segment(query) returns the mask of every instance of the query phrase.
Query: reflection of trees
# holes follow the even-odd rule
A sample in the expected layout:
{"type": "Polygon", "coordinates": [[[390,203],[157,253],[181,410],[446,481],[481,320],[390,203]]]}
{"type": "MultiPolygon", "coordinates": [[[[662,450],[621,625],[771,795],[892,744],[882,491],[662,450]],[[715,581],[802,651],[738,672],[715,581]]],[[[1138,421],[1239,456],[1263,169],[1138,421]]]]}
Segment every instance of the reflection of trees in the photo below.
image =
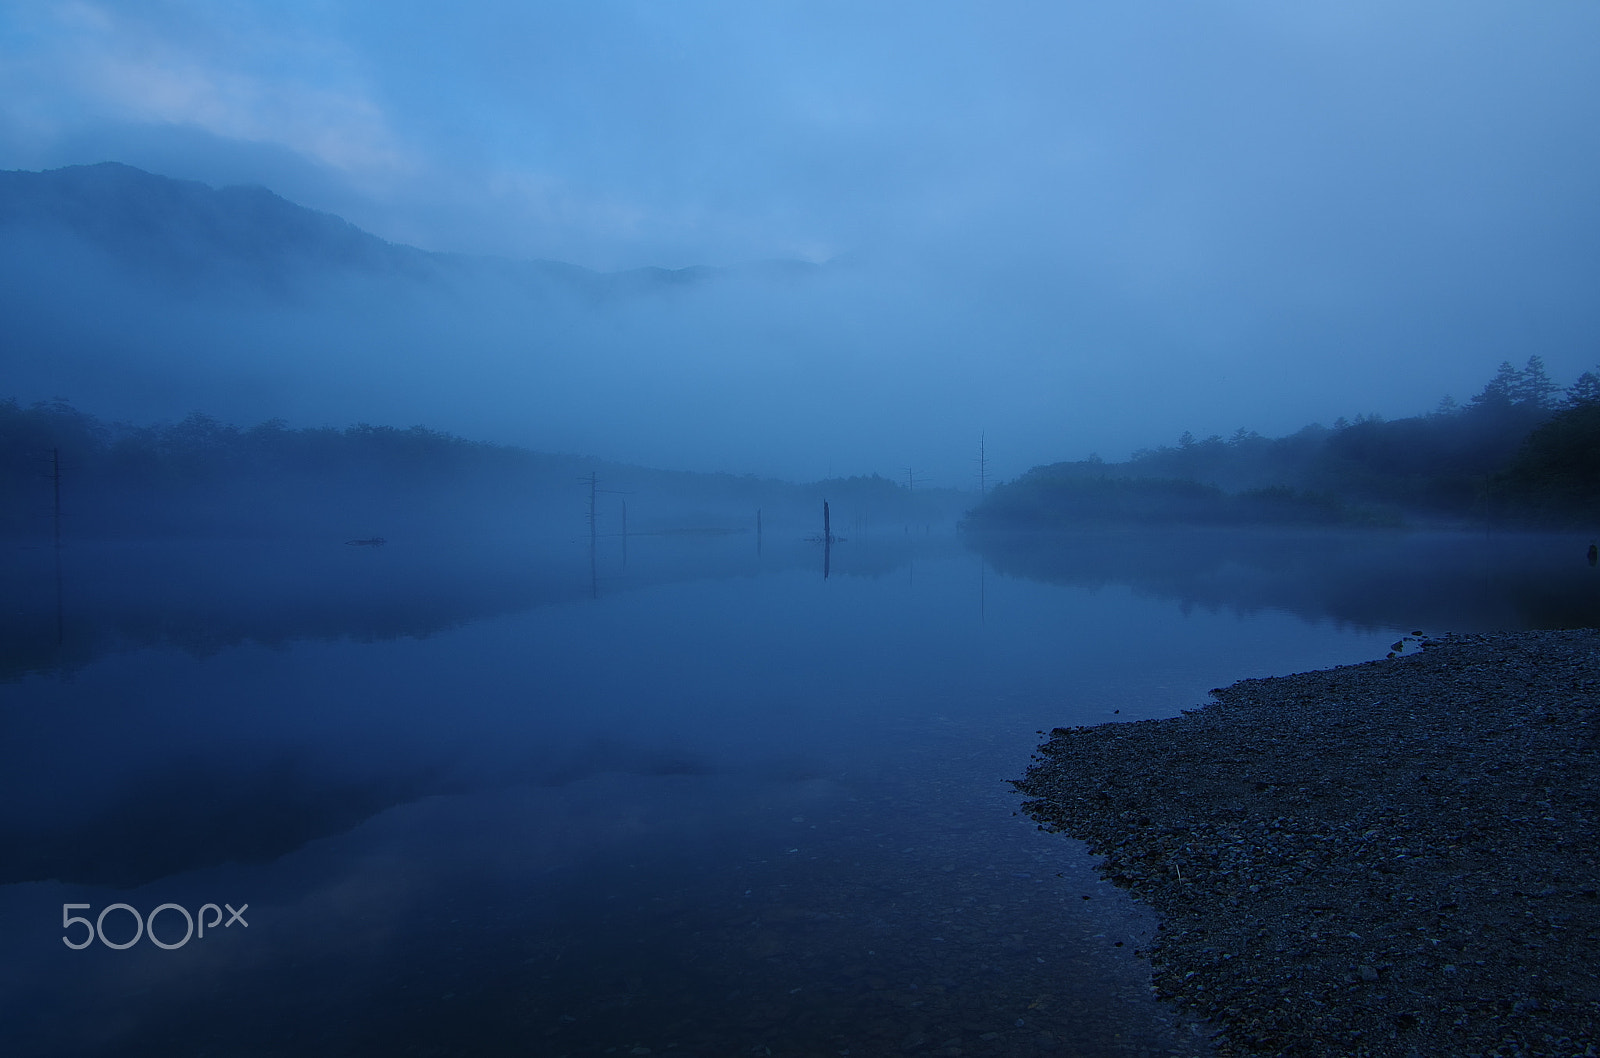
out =
{"type": "MultiPolygon", "coordinates": [[[[8,605],[0,609],[0,681],[35,673],[71,672],[113,651],[170,646],[200,657],[247,642],[275,646],[302,640],[369,641],[422,636],[497,616],[590,597],[593,590],[590,562],[581,548],[531,545],[480,548],[447,541],[426,548],[413,541],[372,549],[333,544],[163,543],[70,546],[62,552],[60,580],[51,548],[0,552],[0,580],[8,605]]],[[[595,558],[607,594],[659,584],[753,575],[763,571],[812,567],[814,552],[798,535],[777,537],[755,555],[743,536],[635,535],[631,560],[623,564],[619,541],[602,540],[595,558]]],[[[834,575],[879,577],[903,567],[913,547],[897,538],[862,538],[834,560],[834,575]]]]}
{"type": "Polygon", "coordinates": [[[61,554],[59,575],[52,555],[42,549],[12,552],[0,564],[0,576],[10,604],[0,614],[0,679],[13,679],[30,672],[69,672],[113,651],[155,646],[174,647],[201,657],[248,641],[273,646],[304,639],[369,641],[430,634],[473,620],[579,596],[574,577],[558,564],[497,569],[452,557],[424,566],[341,545],[298,547],[215,544],[71,546],[61,554]]]}
{"type": "Polygon", "coordinates": [[[1283,609],[1310,619],[1329,618],[1365,626],[1420,628],[1429,632],[1538,627],[1593,627],[1600,623],[1600,583],[1586,565],[1582,542],[1555,536],[1505,536],[1486,541],[1480,534],[1446,534],[1170,530],[1041,534],[969,534],[967,542],[1004,574],[1085,588],[1124,584],[1139,592],[1174,598],[1184,604],[1240,610],[1283,609]]]}

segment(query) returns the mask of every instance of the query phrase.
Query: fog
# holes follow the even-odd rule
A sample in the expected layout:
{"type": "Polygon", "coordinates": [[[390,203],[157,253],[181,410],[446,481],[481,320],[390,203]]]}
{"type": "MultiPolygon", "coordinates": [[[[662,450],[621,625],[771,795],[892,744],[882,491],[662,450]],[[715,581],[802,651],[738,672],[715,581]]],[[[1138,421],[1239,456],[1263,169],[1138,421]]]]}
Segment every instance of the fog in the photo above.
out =
{"type": "Polygon", "coordinates": [[[1593,7],[1559,3],[1528,14],[1484,4],[1228,5],[1201,10],[901,7],[604,4],[571,11],[477,4],[442,22],[420,6],[157,4],[18,5],[7,12],[0,167],[31,171],[112,161],[213,187],[256,185],[407,249],[333,255],[314,222],[286,228],[260,198],[171,194],[135,181],[167,211],[140,231],[84,223],[100,205],[82,195],[56,210],[5,208],[6,394],[27,402],[60,396],[105,419],[176,420],[196,408],[242,424],[280,417],[293,426],[420,423],[466,436],[655,466],[807,478],[872,473],[970,489],[980,434],[998,477],[1094,452],[1113,460],[1146,446],[1245,428],[1273,435],[1355,414],[1410,415],[1473,392],[1499,361],[1539,353],[1562,383],[1594,365],[1600,310],[1590,295],[1600,257],[1600,208],[1594,201],[1600,36],[1593,7]]]}
{"type": "MultiPolygon", "coordinates": [[[[1202,1055],[1273,1038],[1305,994],[1328,999],[1307,1031],[1365,1033],[1350,1049],[1431,1054],[1450,1027],[1489,1034],[1456,1052],[1533,1051],[1584,1035],[1579,1002],[1514,962],[1470,962],[1368,918],[1387,906],[1472,911],[1482,843],[1411,822],[1350,773],[1382,840],[1315,854],[1358,881],[1350,948],[1270,939],[1336,934],[1322,900],[1244,881],[1306,834],[1361,833],[1308,792],[1282,815],[1257,793],[1295,788],[1293,765],[1235,789],[1202,739],[1189,766],[1139,780],[1195,785],[1194,810],[1138,874],[1225,924],[1230,965],[1166,960],[1157,916],[1084,846],[1027,819],[1014,781],[1053,728],[1172,719],[1234,681],[1368,663],[1376,680],[1441,633],[1590,627],[1600,619],[1600,7],[1585,0],[1123,3],[782,0],[462,0],[17,0],[0,6],[0,849],[0,1052],[101,1058],[201,1053],[1202,1055]]],[[[1448,673],[1449,693],[1493,711],[1517,662],[1448,673]]],[[[1564,882],[1539,904],[1580,914],[1546,954],[1581,970],[1586,900],[1564,882]]],[[[1514,757],[1468,748],[1436,770],[1440,799],[1514,757]]],[[[1544,768],[1495,785],[1528,791],[1553,842],[1569,835],[1544,768]]],[[[1504,648],[1565,655],[1579,639],[1527,637],[1504,648]]],[[[1345,724],[1354,762],[1374,735],[1345,724]]]]}

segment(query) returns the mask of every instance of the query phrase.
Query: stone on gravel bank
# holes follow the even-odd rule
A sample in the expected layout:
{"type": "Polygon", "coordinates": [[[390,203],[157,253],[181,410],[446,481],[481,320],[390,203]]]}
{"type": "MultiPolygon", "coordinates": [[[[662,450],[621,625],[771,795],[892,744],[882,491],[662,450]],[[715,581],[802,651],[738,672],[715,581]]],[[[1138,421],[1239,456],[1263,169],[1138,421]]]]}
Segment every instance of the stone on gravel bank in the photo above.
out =
{"type": "Polygon", "coordinates": [[[1163,922],[1151,955],[1157,988],[1216,1026],[1219,1054],[1358,1055],[1595,1055],[1600,1023],[1600,852],[1595,843],[1600,810],[1600,631],[1463,635],[1424,641],[1422,653],[1320,672],[1238,683],[1213,692],[1216,702],[1173,719],[1055,730],[1019,787],[1030,799],[1024,807],[1045,827],[1079,837],[1105,858],[1104,873],[1158,910],[1163,922]]]}

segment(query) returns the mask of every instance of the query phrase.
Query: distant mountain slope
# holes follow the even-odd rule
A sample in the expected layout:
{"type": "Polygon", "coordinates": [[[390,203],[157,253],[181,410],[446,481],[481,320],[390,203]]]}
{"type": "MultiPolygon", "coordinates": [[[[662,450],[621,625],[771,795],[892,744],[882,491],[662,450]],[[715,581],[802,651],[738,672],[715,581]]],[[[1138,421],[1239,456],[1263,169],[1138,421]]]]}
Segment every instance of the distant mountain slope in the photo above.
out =
{"type": "MultiPolygon", "coordinates": [[[[191,284],[219,278],[259,282],[276,291],[301,273],[330,271],[421,280],[479,282],[493,278],[518,286],[558,283],[594,293],[635,291],[695,284],[730,270],[701,266],[679,269],[645,268],[601,274],[572,264],[539,260],[524,261],[435,253],[383,240],[334,215],[299,206],[260,186],[211,187],[203,183],[167,178],[113,161],[41,171],[0,171],[0,232],[69,235],[105,253],[124,267],[191,284]]],[[[768,262],[753,269],[770,273],[802,273],[819,267],[801,262],[768,262]]]]}
{"type": "Polygon", "coordinates": [[[212,188],[201,183],[165,178],[120,163],[109,162],[40,172],[0,171],[0,227],[68,233],[100,249],[127,266],[156,270],[190,279],[224,270],[265,280],[281,280],[289,270],[312,266],[424,275],[432,269],[431,254],[386,242],[335,216],[300,207],[261,187],[212,188]]]}
{"type": "Polygon", "coordinates": [[[851,267],[788,262],[602,273],[567,263],[437,253],[385,241],[337,217],[305,208],[260,187],[213,188],[106,162],[39,172],[0,172],[0,389],[28,404],[60,398],[95,407],[112,420],[173,421],[200,407],[237,422],[283,416],[295,426],[354,421],[415,423],[545,450],[583,450],[628,462],[785,474],[816,473],[856,448],[841,433],[880,433],[882,401],[863,382],[864,316],[880,311],[851,267]],[[833,420],[828,436],[817,433],[819,408],[833,420]]]}

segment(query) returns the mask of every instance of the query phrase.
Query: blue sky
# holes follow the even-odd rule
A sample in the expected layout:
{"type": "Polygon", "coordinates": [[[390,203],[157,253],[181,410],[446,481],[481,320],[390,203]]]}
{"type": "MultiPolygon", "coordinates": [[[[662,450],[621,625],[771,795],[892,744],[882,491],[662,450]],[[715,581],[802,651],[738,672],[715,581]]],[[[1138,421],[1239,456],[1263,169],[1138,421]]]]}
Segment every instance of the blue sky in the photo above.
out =
{"type": "MultiPolygon", "coordinates": [[[[1367,410],[1398,416],[1471,395],[1500,360],[1542,353],[1560,381],[1600,362],[1600,6],[1590,2],[869,3],[687,2],[667,3],[57,2],[19,2],[0,11],[0,168],[41,168],[111,159],[211,184],[258,183],[391,239],[431,249],[565,260],[601,269],[849,257],[938,304],[961,299],[973,342],[993,319],[998,374],[1078,393],[1088,428],[1060,439],[1059,458],[1159,441],[1180,427],[1227,433],[1242,425],[1271,432],[1367,410]]],[[[953,352],[894,352],[928,374],[946,372],[953,352]]],[[[998,395],[971,422],[1004,414],[998,395]]]]}

